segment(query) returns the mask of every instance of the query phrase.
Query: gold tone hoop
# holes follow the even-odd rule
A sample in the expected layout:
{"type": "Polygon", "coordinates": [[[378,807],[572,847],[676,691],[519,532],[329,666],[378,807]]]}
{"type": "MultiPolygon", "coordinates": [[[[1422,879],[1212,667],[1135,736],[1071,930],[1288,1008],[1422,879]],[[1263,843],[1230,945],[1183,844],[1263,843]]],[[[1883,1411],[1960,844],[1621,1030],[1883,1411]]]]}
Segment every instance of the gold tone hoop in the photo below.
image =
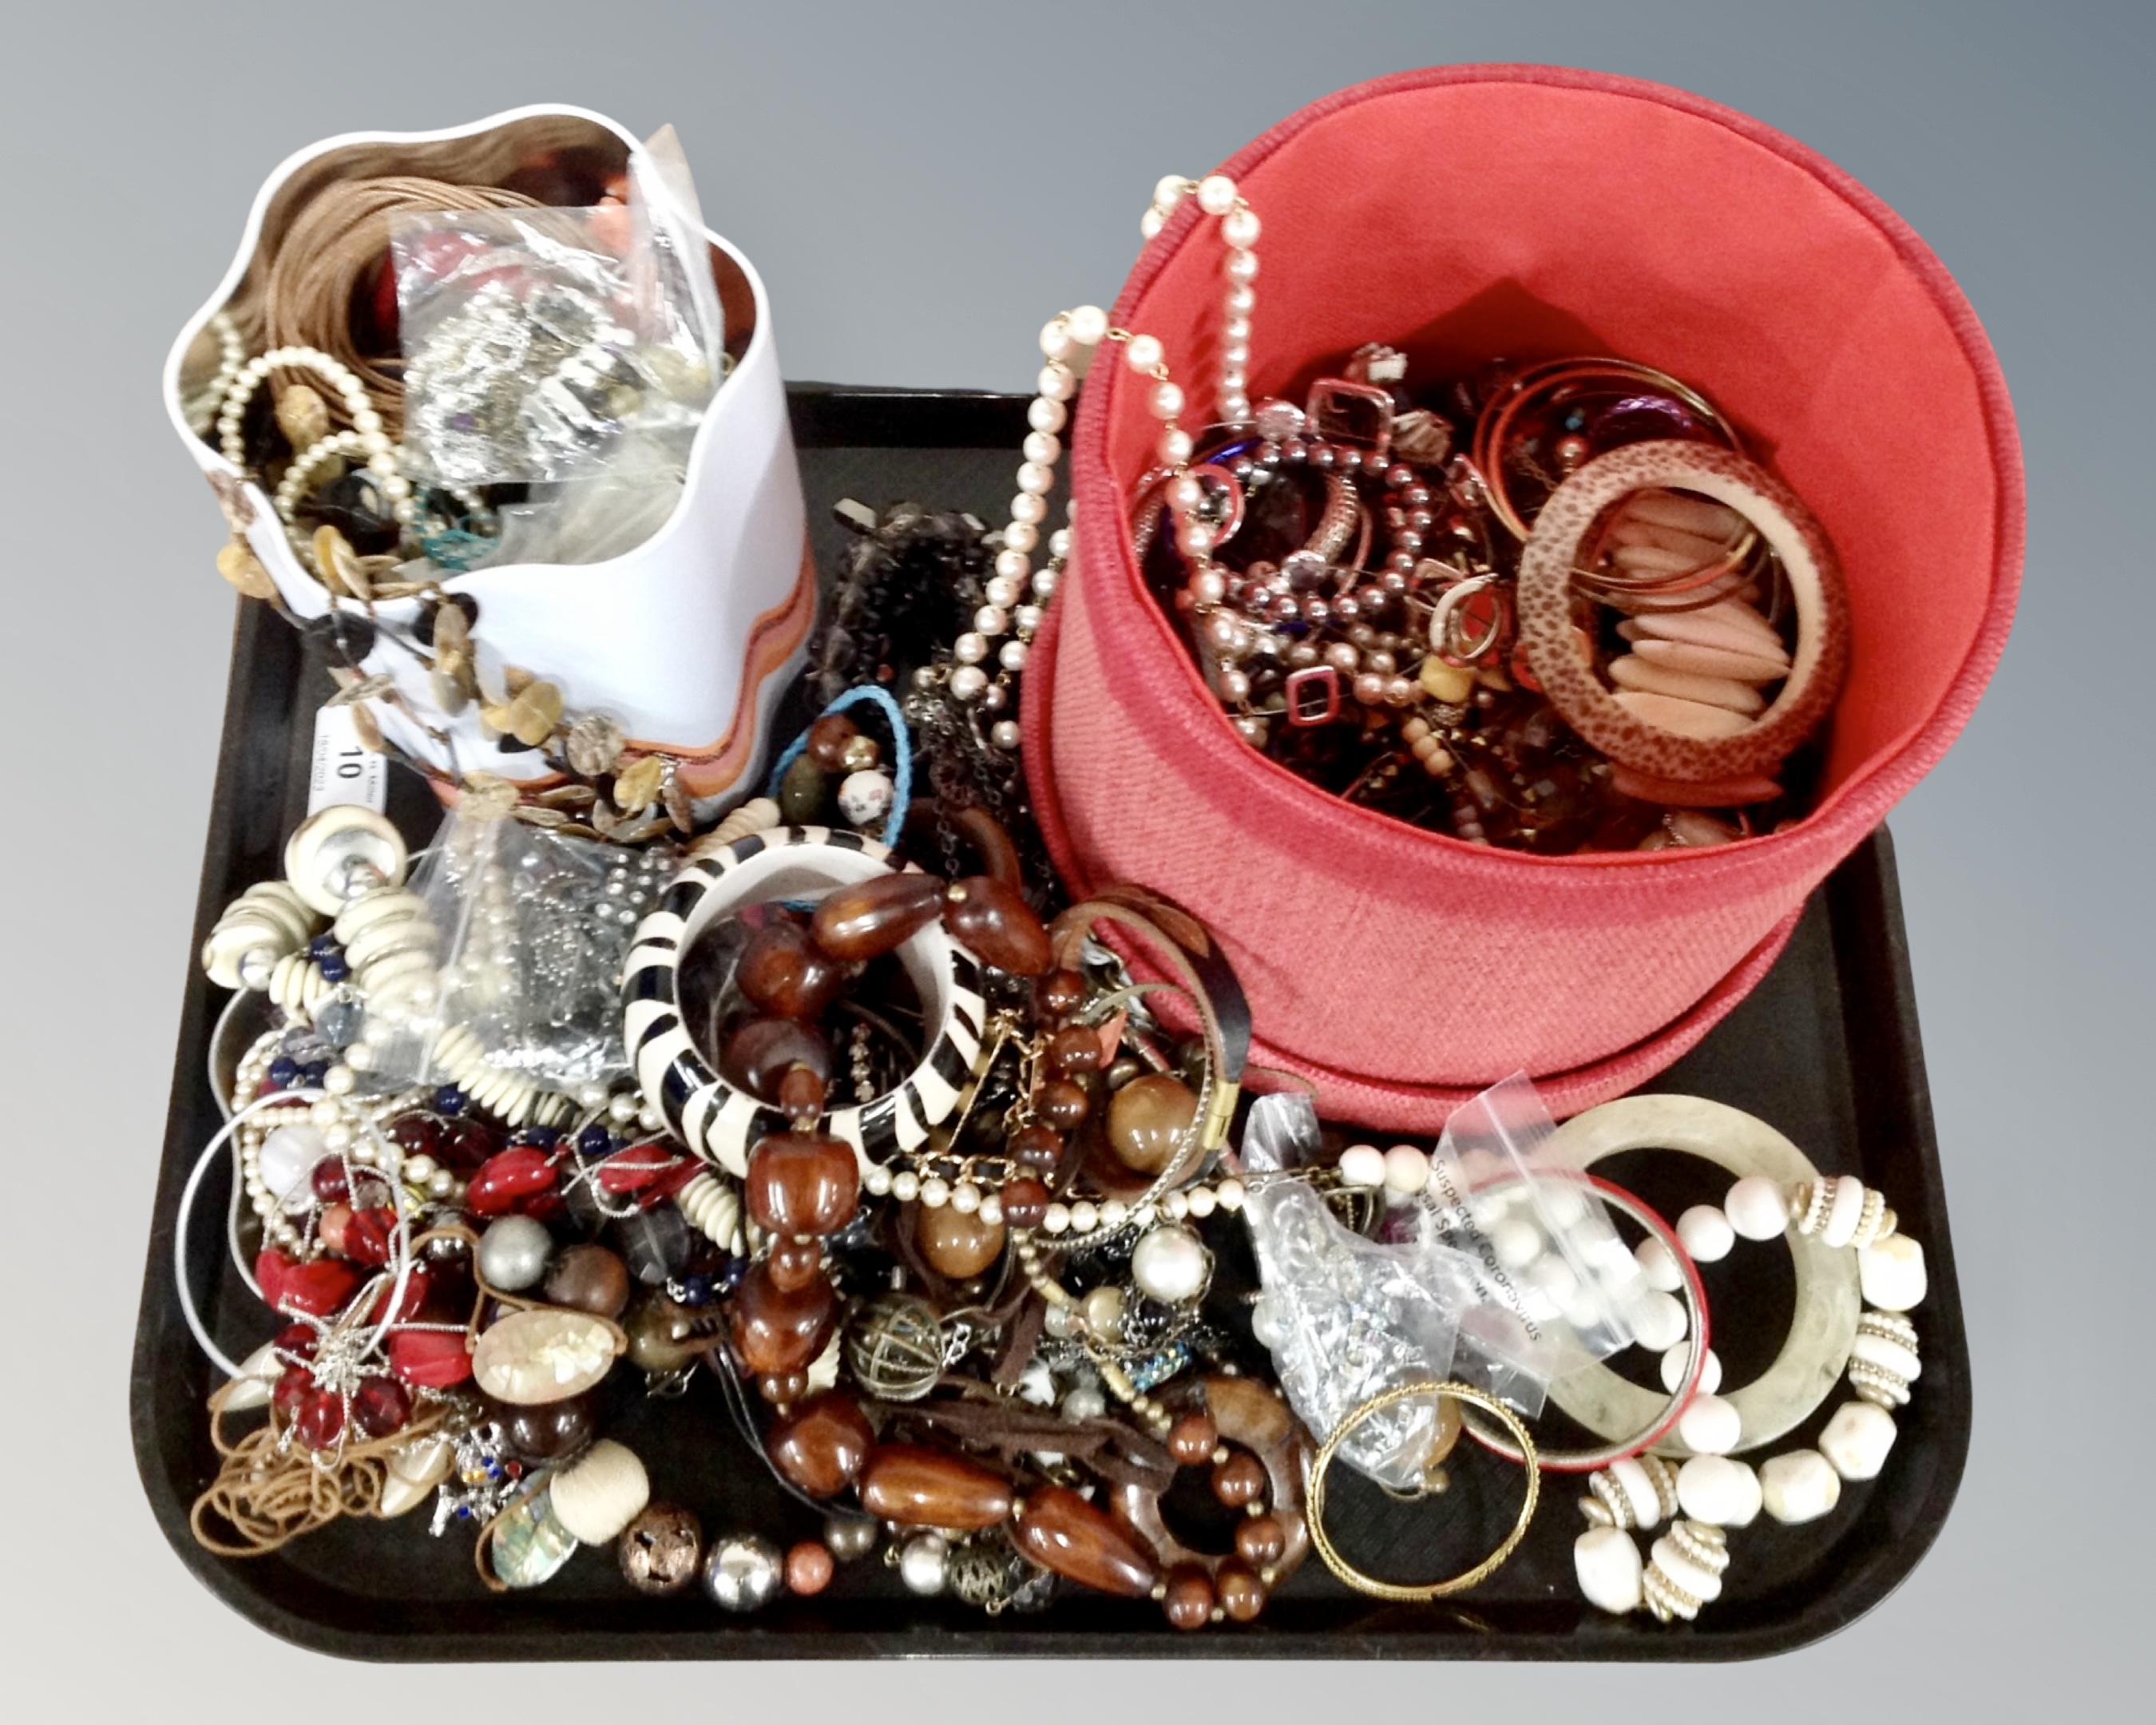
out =
{"type": "Polygon", "coordinates": [[[1467,1590],[1490,1577],[1507,1560],[1524,1537],[1537,1507],[1539,1494],[1538,1459],[1532,1435],[1518,1416],[1496,1398],[1464,1384],[1449,1382],[1403,1384],[1383,1392],[1353,1409],[1325,1441],[1312,1462],[1307,1496],[1307,1519],[1312,1543],[1331,1572],[1347,1584],[1372,1597],[1398,1602],[1424,1603],[1467,1590]],[[1325,1478],[1332,1460],[1350,1434],[1368,1417],[1404,1400],[1432,1395],[1468,1403],[1496,1417],[1518,1444],[1526,1476],[1526,1495],[1514,1526],[1495,1551],[1471,1569],[1455,1578],[1422,1586],[1405,1586],[1376,1580],[1350,1566],[1334,1547],[1324,1527],[1325,1478]]]}

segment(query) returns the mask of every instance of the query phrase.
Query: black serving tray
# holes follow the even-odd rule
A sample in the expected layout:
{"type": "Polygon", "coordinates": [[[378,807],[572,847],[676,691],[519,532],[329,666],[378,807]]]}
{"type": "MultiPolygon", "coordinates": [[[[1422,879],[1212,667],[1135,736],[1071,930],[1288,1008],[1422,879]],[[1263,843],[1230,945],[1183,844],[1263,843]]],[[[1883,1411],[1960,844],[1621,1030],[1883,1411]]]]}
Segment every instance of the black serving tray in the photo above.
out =
{"type": "MultiPolygon", "coordinates": [[[[188,1532],[188,1507],[216,1470],[203,1405],[218,1375],[190,1342],[172,1286],[174,1214],[188,1168],[219,1122],[205,1074],[208,1040],[221,1001],[191,958],[132,1373],[131,1420],[140,1472],[152,1509],[180,1557],[211,1591],[253,1622],[293,1643],[353,1658],[423,1661],[992,1656],[1686,1660],[1754,1658],[1829,1635],[1880,1603],[1925,1555],[1948,1513],[1967,1456],[1971,1404],[1967,1353],[1891,844],[1883,829],[1857,850],[1811,900],[1787,949],[1754,993],[1650,1088],[1709,1096],[1757,1113],[1794,1138],[1825,1172],[1856,1173],[1884,1190],[1928,1255],[1931,1292],[1918,1313],[1924,1370],[1882,1477],[1846,1490],[1835,1513],[1802,1528],[1760,1522],[1732,1535],[1725,1594],[1690,1626],[1609,1618],[1579,1602],[1571,1572],[1578,1481],[1549,1476],[1542,1513],[1513,1560],[1475,1592],[1437,1606],[1386,1605],[1344,1589],[1313,1558],[1250,1625],[1183,1635],[1150,1604],[1075,1595],[1040,1615],[990,1619],[953,1600],[914,1599],[881,1563],[848,1568],[825,1594],[732,1619],[696,1594],[661,1601],[634,1595],[606,1552],[580,1553],[543,1589],[491,1595],[475,1578],[469,1533],[428,1538],[424,1509],[396,1523],[343,1522],[263,1558],[230,1562],[204,1553],[188,1532]]],[[[843,531],[829,514],[839,497],[970,508],[988,521],[1008,501],[1025,403],[1020,397],[801,387],[790,398],[819,566],[828,568],[843,531]]],[[[277,871],[283,835],[304,811],[312,711],[331,690],[321,658],[262,603],[241,603],[193,942],[235,893],[277,871]]],[[[690,1505],[711,1529],[813,1538],[816,1518],[783,1497],[735,1433],[715,1385],[700,1380],[677,1402],[627,1398],[612,1428],[646,1459],[657,1496],[690,1505]]],[[[1369,1571],[1410,1581],[1459,1572],[1497,1542],[1517,1505],[1518,1479],[1479,1454],[1460,1461],[1453,1491],[1429,1504],[1401,1507],[1350,1475],[1335,1485],[1334,1535],[1369,1571]]],[[[1716,1346],[1734,1384],[1748,1379],[1777,1350],[1791,1307],[1787,1254],[1743,1245],[1707,1273],[1716,1346]]],[[[223,1260],[222,1170],[205,1183],[189,1266],[208,1323],[235,1358],[266,1339],[274,1325],[223,1260]]],[[[1689,1203],[1715,1200],[1727,1180],[1683,1158],[1634,1158],[1602,1169],[1673,1216],[1689,1203]]],[[[414,774],[393,773],[391,814],[416,835],[430,830],[434,808],[414,774]]],[[[1808,1441],[1840,1396],[1787,1443],[1808,1441]]]]}

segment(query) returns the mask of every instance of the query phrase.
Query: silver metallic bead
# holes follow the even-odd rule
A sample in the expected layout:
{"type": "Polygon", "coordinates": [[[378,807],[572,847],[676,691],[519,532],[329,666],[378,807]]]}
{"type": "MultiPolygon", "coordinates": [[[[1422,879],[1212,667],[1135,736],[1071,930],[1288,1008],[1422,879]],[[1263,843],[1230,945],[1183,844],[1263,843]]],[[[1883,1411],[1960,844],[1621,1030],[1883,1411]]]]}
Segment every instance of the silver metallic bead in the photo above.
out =
{"type": "Polygon", "coordinates": [[[823,1530],[824,1543],[839,1563],[856,1562],[870,1555],[876,1548],[880,1535],[880,1525],[873,1519],[834,1515],[827,1517],[823,1530]]]}
{"type": "Polygon", "coordinates": [[[926,1533],[910,1538],[900,1552],[898,1567],[901,1580],[911,1591],[920,1595],[935,1595],[943,1591],[947,1580],[949,1556],[948,1543],[939,1534],[926,1533]]]}
{"type": "Polygon", "coordinates": [[[778,1548],[770,1541],[752,1533],[721,1539],[711,1547],[705,1563],[705,1584],[711,1599],[723,1609],[741,1614],[758,1609],[777,1597],[783,1585],[783,1558],[778,1548]]]}

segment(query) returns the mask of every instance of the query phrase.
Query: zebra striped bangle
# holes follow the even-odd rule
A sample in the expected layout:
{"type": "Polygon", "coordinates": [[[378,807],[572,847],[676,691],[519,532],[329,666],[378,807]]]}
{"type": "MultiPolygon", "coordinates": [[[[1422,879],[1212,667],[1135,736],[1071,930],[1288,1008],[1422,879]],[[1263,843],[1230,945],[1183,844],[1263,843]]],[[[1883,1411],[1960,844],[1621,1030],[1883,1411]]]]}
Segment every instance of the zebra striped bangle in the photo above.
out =
{"type": "MultiPolygon", "coordinates": [[[[757,902],[803,896],[903,869],[885,846],[855,833],[813,825],[771,828],[713,849],[683,867],[639,927],[624,968],[624,1037],[644,1096],[659,1107],[668,1126],[694,1153],[739,1178],[746,1175],[749,1151],[765,1136],[789,1130],[787,1116],[725,1080],[687,1034],[680,998],[680,960],[703,930],[724,916],[757,902]]],[[[865,1104],[835,1110],[821,1117],[816,1129],[852,1144],[865,1170],[927,1143],[931,1130],[955,1111],[980,1050],[987,1014],[980,965],[937,924],[930,924],[899,947],[898,957],[920,997],[932,1034],[922,1061],[897,1087],[865,1104]]]]}

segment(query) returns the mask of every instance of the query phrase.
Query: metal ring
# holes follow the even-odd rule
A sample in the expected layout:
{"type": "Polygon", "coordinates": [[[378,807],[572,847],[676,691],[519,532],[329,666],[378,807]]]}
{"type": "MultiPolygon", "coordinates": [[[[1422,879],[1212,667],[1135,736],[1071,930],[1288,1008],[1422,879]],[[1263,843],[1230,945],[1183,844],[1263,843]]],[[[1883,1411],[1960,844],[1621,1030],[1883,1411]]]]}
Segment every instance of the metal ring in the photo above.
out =
{"type": "Polygon", "coordinates": [[[1455,1382],[1407,1384],[1381,1392],[1350,1412],[1322,1445],[1312,1465],[1307,1516],[1311,1541],[1332,1573],[1345,1584],[1373,1597],[1399,1602],[1426,1602],[1467,1590],[1489,1577],[1507,1561],[1524,1537],[1537,1506],[1540,1489],[1537,1455],[1532,1438],[1518,1415],[1497,1398],[1472,1386],[1455,1382]],[[1471,1568],[1450,1579],[1419,1586],[1406,1586],[1376,1580],[1348,1564],[1331,1542],[1323,1525],[1325,1477],[1334,1455],[1353,1430],[1364,1420],[1401,1401],[1434,1394],[1466,1403],[1495,1414],[1512,1434],[1524,1459],[1526,1495],[1514,1525],[1495,1551],[1471,1568]]]}

